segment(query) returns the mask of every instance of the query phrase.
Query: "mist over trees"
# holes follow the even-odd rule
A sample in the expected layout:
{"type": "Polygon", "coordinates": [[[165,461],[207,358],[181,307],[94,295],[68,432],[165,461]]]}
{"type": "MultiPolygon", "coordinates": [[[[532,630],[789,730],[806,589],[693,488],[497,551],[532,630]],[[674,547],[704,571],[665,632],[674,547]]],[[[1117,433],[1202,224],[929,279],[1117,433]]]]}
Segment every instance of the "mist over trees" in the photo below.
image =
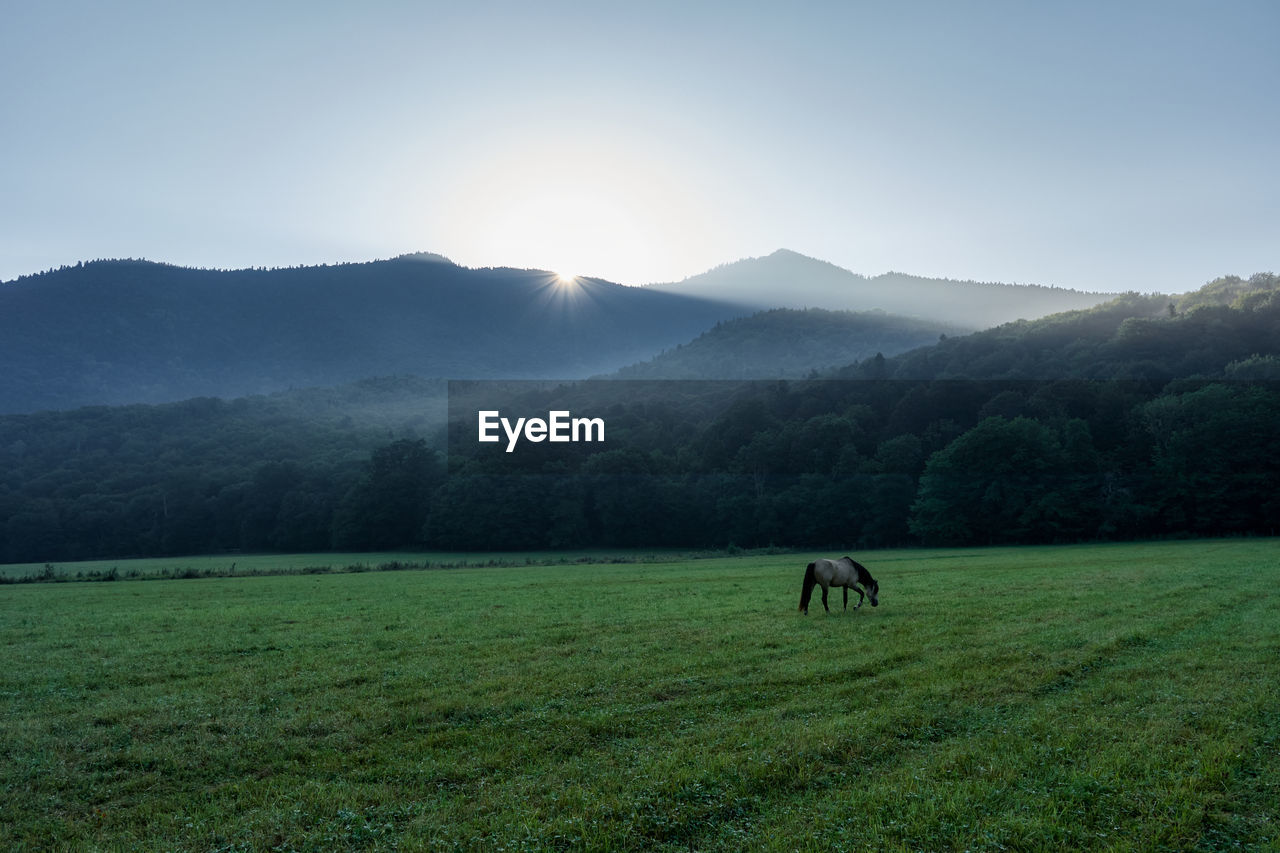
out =
{"type": "Polygon", "coordinates": [[[432,397],[416,380],[382,380],[335,390],[230,401],[205,399],[155,406],[102,407],[0,418],[0,561],[17,562],[190,553],[425,547],[460,549],[619,547],[833,546],[1026,543],[1162,536],[1275,534],[1280,506],[1280,279],[1221,279],[1181,299],[1129,295],[1097,308],[948,339],[895,357],[870,357],[816,380],[734,383],[603,381],[526,390],[523,405],[601,415],[609,426],[604,445],[537,445],[513,454],[474,443],[474,422],[465,441],[445,446],[438,385],[433,413],[404,403],[432,397]],[[353,421],[360,398],[376,416],[353,421]]]}
{"type": "Polygon", "coordinates": [[[623,379],[709,379],[805,378],[882,353],[896,354],[936,342],[939,338],[968,331],[956,325],[873,312],[833,311],[822,309],[788,309],[784,307],[722,322],[693,340],[666,351],[647,361],[621,368],[610,376],[623,379]]]}
{"type": "MultiPolygon", "coordinates": [[[[411,378],[369,380],[351,386],[229,401],[203,397],[173,404],[103,407],[0,417],[0,561],[16,561],[207,552],[328,550],[353,513],[350,495],[359,495],[372,460],[393,441],[438,432],[444,424],[444,385],[411,378]]],[[[379,535],[377,520],[358,515],[365,539],[379,535]]]]}

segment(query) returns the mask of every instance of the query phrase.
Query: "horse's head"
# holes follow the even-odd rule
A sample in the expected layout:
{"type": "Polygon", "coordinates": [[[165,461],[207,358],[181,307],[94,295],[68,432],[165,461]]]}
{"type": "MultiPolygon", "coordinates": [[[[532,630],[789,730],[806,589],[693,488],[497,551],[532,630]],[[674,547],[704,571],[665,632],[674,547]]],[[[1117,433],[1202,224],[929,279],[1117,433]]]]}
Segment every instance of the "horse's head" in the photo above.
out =
{"type": "Polygon", "coordinates": [[[872,581],[868,589],[868,593],[871,605],[874,607],[878,606],[878,582],[872,581]]]}

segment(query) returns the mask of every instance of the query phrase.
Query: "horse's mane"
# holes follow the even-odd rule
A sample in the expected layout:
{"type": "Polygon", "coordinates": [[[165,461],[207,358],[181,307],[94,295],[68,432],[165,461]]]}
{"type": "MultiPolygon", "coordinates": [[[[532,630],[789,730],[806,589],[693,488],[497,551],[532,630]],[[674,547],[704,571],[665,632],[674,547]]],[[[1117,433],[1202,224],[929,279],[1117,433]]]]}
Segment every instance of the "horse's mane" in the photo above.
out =
{"type": "Polygon", "coordinates": [[[842,559],[850,563],[855,569],[858,575],[858,582],[865,585],[870,584],[875,584],[876,582],[866,567],[846,555],[842,559]]]}

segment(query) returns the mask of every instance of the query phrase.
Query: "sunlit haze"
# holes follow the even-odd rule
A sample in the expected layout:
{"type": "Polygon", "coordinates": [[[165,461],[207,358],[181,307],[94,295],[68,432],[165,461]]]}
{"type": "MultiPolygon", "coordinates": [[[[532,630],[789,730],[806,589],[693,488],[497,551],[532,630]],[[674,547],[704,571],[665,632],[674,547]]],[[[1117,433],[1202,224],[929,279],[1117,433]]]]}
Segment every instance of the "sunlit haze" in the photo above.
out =
{"type": "Polygon", "coordinates": [[[1273,2],[700,4],[441,3],[69,3],[10,4],[0,34],[0,280],[97,257],[139,257],[184,265],[229,268],[363,261],[429,250],[464,265],[533,268],[634,284],[681,279],[719,264],[785,247],[870,276],[886,272],[1103,290],[1186,291],[1217,276],[1275,269],[1280,223],[1280,51],[1280,4],[1273,2]]]}

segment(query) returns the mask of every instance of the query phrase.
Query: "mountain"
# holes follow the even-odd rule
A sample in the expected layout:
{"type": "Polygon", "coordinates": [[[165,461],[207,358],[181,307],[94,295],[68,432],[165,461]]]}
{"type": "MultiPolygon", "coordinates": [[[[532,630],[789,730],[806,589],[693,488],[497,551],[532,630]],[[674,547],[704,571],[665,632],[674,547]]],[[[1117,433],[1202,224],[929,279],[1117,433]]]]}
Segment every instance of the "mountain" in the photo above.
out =
{"type": "Polygon", "coordinates": [[[749,309],[708,298],[629,287],[587,277],[566,284],[545,271],[463,268],[435,255],[410,255],[386,261],[288,269],[217,271],[130,260],[96,261],[0,283],[0,413],[92,405],[171,401],[201,396],[236,397],[306,386],[330,386],[375,376],[410,375],[438,378],[573,378],[613,370],[689,340],[720,321],[749,313],[749,309]]]}
{"type": "Polygon", "coordinates": [[[1018,319],[1033,319],[1059,312],[1090,307],[1110,299],[1114,294],[1091,293],[1036,285],[1015,285],[925,278],[893,272],[869,278],[837,266],[787,250],[779,250],[770,255],[730,263],[675,283],[650,285],[648,289],[706,299],[721,300],[764,308],[817,308],[866,311],[872,309],[975,329],[983,329],[1018,319]]]}
{"type": "MultiPolygon", "coordinates": [[[[449,452],[449,476],[435,450],[444,413],[443,382],[400,377],[247,398],[0,415],[0,562],[41,562],[135,555],[405,547],[451,549],[769,545],[876,547],[931,542],[1043,541],[1176,535],[1275,534],[1280,363],[1280,277],[1262,273],[1249,279],[1223,278],[1181,298],[1123,295],[1104,305],[943,340],[895,356],[867,358],[822,378],[876,381],[526,383],[539,412],[561,409],[605,416],[610,424],[607,445],[538,444],[481,457],[473,426],[449,452]],[[976,492],[940,493],[948,472],[978,475],[976,492]],[[490,480],[484,471],[536,473],[538,477],[490,480]]],[[[714,365],[725,351],[749,361],[754,330],[777,329],[794,341],[794,329],[864,322],[865,317],[777,311],[723,324],[675,352],[714,365]]]]}
{"type": "Polygon", "coordinates": [[[1019,321],[961,337],[952,338],[884,360],[865,360],[829,374],[832,378],[881,378],[915,380],[1047,380],[1060,379],[1169,381],[1182,378],[1256,380],[1280,380],[1280,276],[1261,272],[1247,279],[1225,276],[1182,296],[1123,294],[1090,309],[1066,312],[1032,321],[1019,321]]]}
{"type": "Polygon", "coordinates": [[[813,308],[804,310],[781,308],[723,322],[686,344],[665,351],[650,360],[624,367],[609,378],[627,379],[740,379],[801,378],[818,371],[841,366],[880,354],[890,356],[935,342],[941,337],[964,333],[965,329],[936,322],[888,315],[881,312],[830,311],[813,308]]]}

